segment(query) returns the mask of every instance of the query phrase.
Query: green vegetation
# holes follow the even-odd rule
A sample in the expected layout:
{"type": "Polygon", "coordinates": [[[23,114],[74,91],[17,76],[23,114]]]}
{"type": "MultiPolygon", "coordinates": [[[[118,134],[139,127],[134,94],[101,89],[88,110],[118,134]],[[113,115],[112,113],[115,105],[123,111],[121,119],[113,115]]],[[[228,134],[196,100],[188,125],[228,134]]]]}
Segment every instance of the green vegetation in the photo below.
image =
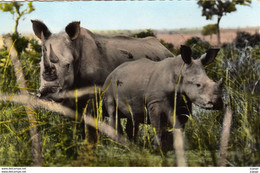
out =
{"type": "Polygon", "coordinates": [[[24,4],[19,2],[11,2],[9,3],[0,3],[0,10],[4,12],[8,12],[12,14],[15,19],[14,33],[17,34],[18,34],[18,29],[19,21],[23,16],[32,12],[35,10],[32,4],[32,2],[28,2],[26,8],[22,10],[22,8],[24,4]]]}
{"type": "Polygon", "coordinates": [[[210,24],[205,26],[204,26],[202,30],[202,35],[206,36],[209,35],[210,35],[211,39],[212,38],[212,34],[216,34],[218,29],[216,24],[210,24]]]}
{"type": "Polygon", "coordinates": [[[221,42],[220,39],[220,22],[223,16],[224,16],[228,13],[229,13],[233,12],[237,10],[236,6],[239,5],[243,5],[248,6],[251,4],[251,0],[231,0],[225,1],[213,0],[207,1],[209,0],[200,0],[196,3],[200,6],[198,7],[202,7],[202,16],[205,16],[207,20],[211,20],[215,15],[217,17],[217,21],[216,25],[217,29],[218,42],[219,46],[221,42]]]}
{"type": "Polygon", "coordinates": [[[9,3],[0,3],[0,10],[4,12],[8,12],[12,14],[15,19],[15,23],[14,32],[16,34],[18,33],[18,29],[19,21],[23,16],[30,13],[35,10],[32,4],[32,2],[28,2],[27,4],[27,8],[26,8],[22,10],[21,8],[23,5],[23,3],[15,2],[11,2],[9,3]]]}
{"type": "MultiPolygon", "coordinates": [[[[83,138],[82,134],[83,130],[80,124],[75,124],[75,121],[53,112],[38,109],[29,113],[36,118],[38,131],[40,135],[43,158],[44,159],[43,166],[175,166],[176,163],[173,150],[163,155],[153,149],[154,135],[152,128],[148,125],[141,125],[136,145],[130,147],[116,143],[103,134],[99,134],[99,142],[95,144],[89,142],[83,138]]],[[[211,78],[216,81],[223,77],[225,83],[223,96],[226,104],[230,104],[234,113],[233,120],[228,148],[228,166],[260,166],[260,115],[259,117],[260,90],[259,82],[260,78],[260,67],[259,63],[260,55],[260,47],[259,42],[255,42],[256,44],[248,46],[245,44],[239,44],[245,46],[237,48],[231,45],[227,45],[221,49],[215,62],[206,67],[206,71],[211,78]]],[[[223,111],[206,111],[194,106],[193,115],[186,124],[185,133],[185,147],[188,165],[191,166],[217,166],[220,141],[220,134],[222,129],[223,115],[223,111]]],[[[31,143],[29,131],[30,127],[24,107],[20,105],[8,102],[0,102],[0,166],[28,166],[32,165],[31,143]]],[[[34,40],[27,40],[26,43],[31,49],[23,48],[20,54],[20,59],[22,63],[28,87],[30,92],[36,92],[39,87],[39,64],[41,53],[40,45],[34,40]]],[[[10,94],[18,92],[15,75],[6,48],[0,49],[0,94],[10,94]]],[[[192,38],[185,43],[191,46],[195,57],[199,57],[212,45],[196,38],[192,38]]],[[[20,42],[20,44],[25,44],[25,42],[20,42]]],[[[124,125],[125,121],[120,122],[124,125]]]]}

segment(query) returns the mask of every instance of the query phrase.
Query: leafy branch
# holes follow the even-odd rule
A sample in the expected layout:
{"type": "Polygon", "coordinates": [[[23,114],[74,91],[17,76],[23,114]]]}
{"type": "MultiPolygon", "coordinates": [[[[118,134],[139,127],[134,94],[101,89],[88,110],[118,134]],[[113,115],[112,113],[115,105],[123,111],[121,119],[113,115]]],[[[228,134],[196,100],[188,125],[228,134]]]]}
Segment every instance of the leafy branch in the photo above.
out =
{"type": "Polygon", "coordinates": [[[16,33],[18,33],[18,29],[19,21],[22,17],[23,16],[30,13],[34,11],[35,9],[32,4],[32,2],[28,2],[27,4],[27,8],[23,9],[22,10],[23,4],[24,3],[15,2],[11,2],[9,3],[0,3],[0,10],[4,12],[8,12],[12,14],[15,19],[15,22],[14,33],[18,34],[16,33]]]}

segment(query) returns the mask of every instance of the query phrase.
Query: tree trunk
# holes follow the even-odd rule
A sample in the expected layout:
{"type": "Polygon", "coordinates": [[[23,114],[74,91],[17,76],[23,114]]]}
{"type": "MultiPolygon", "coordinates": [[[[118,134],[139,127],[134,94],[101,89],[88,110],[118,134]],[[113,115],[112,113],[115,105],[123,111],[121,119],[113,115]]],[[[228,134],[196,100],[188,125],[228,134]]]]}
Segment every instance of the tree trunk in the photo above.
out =
{"type": "Polygon", "coordinates": [[[14,33],[17,34],[18,33],[18,29],[19,21],[20,17],[18,17],[15,21],[14,33]]]}
{"type": "Polygon", "coordinates": [[[18,3],[16,1],[14,5],[15,6],[16,12],[18,15],[18,16],[15,21],[14,33],[17,34],[18,34],[18,29],[19,21],[22,15],[20,12],[20,8],[18,3]]]}
{"type": "Polygon", "coordinates": [[[220,29],[219,24],[222,17],[223,16],[218,16],[217,25],[217,36],[218,46],[220,46],[221,42],[220,33],[220,29]]]}
{"type": "MultiPolygon", "coordinates": [[[[7,47],[8,51],[9,49],[9,54],[11,58],[12,64],[13,64],[16,77],[16,81],[20,88],[22,88],[20,91],[21,94],[28,94],[28,92],[26,89],[26,83],[22,68],[22,65],[19,59],[18,58],[18,54],[14,47],[14,45],[11,37],[9,36],[4,36],[4,42],[7,47]]],[[[40,142],[40,137],[38,133],[37,132],[37,128],[38,127],[34,126],[37,119],[30,114],[31,111],[29,110],[34,108],[27,107],[29,108],[25,108],[25,109],[29,123],[31,127],[30,130],[29,130],[32,142],[32,148],[33,162],[33,166],[42,166],[43,161],[42,156],[42,154],[40,142]]]]}

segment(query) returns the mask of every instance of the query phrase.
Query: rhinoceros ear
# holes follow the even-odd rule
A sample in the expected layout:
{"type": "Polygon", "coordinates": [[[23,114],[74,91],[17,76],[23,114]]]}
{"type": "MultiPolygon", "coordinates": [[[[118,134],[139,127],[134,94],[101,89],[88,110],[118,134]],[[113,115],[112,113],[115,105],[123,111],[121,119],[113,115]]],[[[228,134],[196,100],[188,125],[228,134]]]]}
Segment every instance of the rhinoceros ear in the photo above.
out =
{"type": "Polygon", "coordinates": [[[40,39],[42,39],[42,32],[45,40],[46,39],[47,40],[52,34],[49,30],[47,26],[42,22],[38,20],[31,20],[33,28],[33,30],[36,36],[40,39]]]}
{"type": "Polygon", "coordinates": [[[65,29],[66,33],[68,34],[71,39],[72,40],[73,40],[77,39],[80,33],[80,22],[73,22],[69,24],[68,24],[65,29]]]}
{"type": "Polygon", "coordinates": [[[204,66],[209,64],[213,62],[218,53],[218,51],[221,49],[208,49],[206,53],[207,54],[202,55],[200,59],[202,64],[204,65],[204,66]]]}
{"type": "Polygon", "coordinates": [[[181,56],[183,60],[186,64],[190,64],[192,61],[192,56],[191,58],[192,52],[192,51],[190,47],[189,46],[181,45],[180,51],[181,55],[181,56]]]}

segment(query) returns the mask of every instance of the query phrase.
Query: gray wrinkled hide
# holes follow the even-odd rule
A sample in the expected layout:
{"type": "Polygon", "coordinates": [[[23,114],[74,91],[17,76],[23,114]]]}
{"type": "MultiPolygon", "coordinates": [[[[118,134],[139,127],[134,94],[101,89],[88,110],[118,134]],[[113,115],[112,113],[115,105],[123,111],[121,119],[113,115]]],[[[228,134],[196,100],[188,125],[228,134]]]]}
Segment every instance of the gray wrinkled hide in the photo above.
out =
{"type": "MultiPolygon", "coordinates": [[[[148,118],[148,123],[151,123],[156,129],[159,141],[165,150],[169,147],[173,146],[166,146],[166,141],[172,141],[172,135],[166,131],[173,128],[172,124],[173,124],[172,118],[174,106],[175,92],[177,92],[176,113],[177,117],[175,121],[175,128],[183,128],[191,112],[191,102],[205,109],[220,109],[222,105],[220,86],[208,78],[203,66],[213,61],[217,54],[218,49],[211,49],[198,60],[191,59],[191,52],[190,48],[186,46],[181,46],[181,55],[173,58],[168,58],[159,62],[155,62],[144,58],[133,62],[126,62],[115,69],[107,78],[103,87],[106,88],[109,84],[109,87],[105,93],[104,98],[104,103],[111,120],[110,119],[111,126],[115,127],[116,115],[116,106],[118,103],[118,116],[128,118],[127,125],[127,131],[129,138],[131,138],[136,135],[139,123],[144,123],[148,118]],[[181,76],[179,84],[177,82],[180,74],[181,76]],[[147,118],[144,111],[147,110],[148,117],[147,118]]],[[[121,132],[120,124],[117,128],[121,132]]]]}
{"type": "Polygon", "coordinates": [[[64,32],[56,34],[52,34],[44,23],[32,19],[34,34],[42,40],[43,55],[41,62],[41,84],[40,91],[42,98],[57,101],[62,101],[64,96],[65,91],[72,89],[77,88],[95,85],[103,85],[104,81],[111,71],[124,62],[136,60],[144,57],[155,61],[159,61],[169,57],[173,56],[157,39],[151,37],[142,39],[138,38],[133,38],[121,36],[113,37],[107,37],[94,34],[85,28],[81,28],[79,22],[73,22],[67,25],[64,32]]]}

